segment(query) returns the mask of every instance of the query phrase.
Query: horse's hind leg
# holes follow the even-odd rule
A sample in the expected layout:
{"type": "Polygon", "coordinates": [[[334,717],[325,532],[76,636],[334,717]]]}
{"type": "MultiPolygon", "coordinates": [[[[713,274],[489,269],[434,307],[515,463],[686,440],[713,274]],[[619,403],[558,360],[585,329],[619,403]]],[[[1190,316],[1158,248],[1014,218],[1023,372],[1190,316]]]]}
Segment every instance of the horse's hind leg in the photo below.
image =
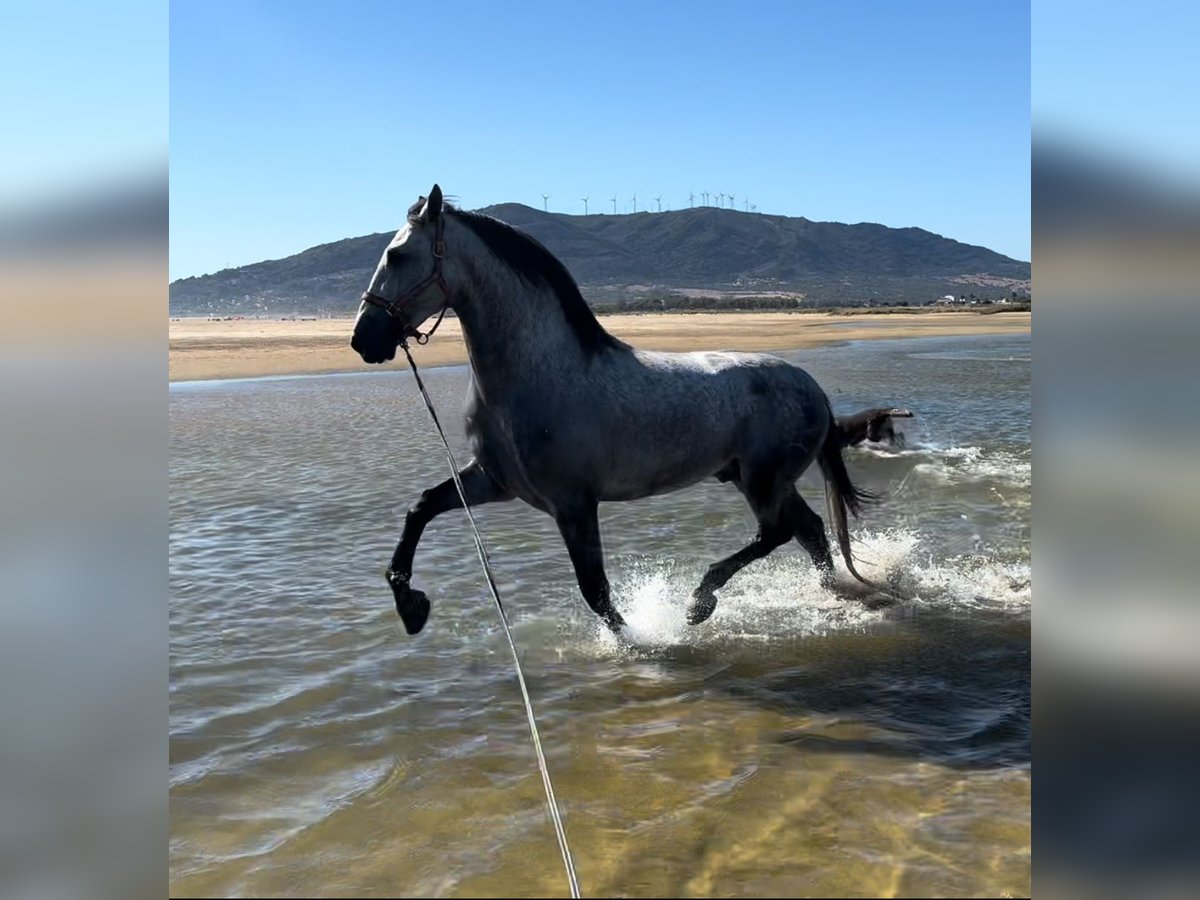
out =
{"type": "Polygon", "coordinates": [[[823,521],[805,502],[793,485],[788,490],[784,503],[785,511],[795,537],[808,553],[816,567],[821,573],[823,583],[828,584],[832,578],[834,567],[829,543],[823,521]]]}
{"type": "Polygon", "coordinates": [[[711,565],[693,595],[693,601],[687,613],[688,623],[695,625],[706,621],[714,611],[717,601],[715,592],[725,585],[736,573],[749,564],[765,557],[792,538],[795,533],[788,512],[790,505],[779,484],[766,491],[752,491],[740,483],[736,484],[746,497],[759,523],[760,527],[755,540],[737,552],[711,565]]]}

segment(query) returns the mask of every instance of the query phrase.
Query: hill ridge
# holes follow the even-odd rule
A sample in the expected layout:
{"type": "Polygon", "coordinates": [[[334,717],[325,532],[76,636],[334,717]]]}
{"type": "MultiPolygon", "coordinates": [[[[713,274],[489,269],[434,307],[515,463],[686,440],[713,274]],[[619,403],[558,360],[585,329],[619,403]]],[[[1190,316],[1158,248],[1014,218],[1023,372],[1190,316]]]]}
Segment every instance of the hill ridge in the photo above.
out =
{"type": "MultiPolygon", "coordinates": [[[[890,302],[927,302],[946,293],[961,293],[965,284],[981,295],[1006,295],[1003,285],[1028,283],[1030,264],[914,226],[896,228],[869,222],[850,224],[710,207],[658,212],[577,215],[545,211],[511,201],[476,210],[503,220],[536,237],[567,265],[590,302],[600,307],[616,303],[627,289],[665,293],[784,293],[804,296],[804,304],[816,306],[890,302]]],[[[352,311],[393,231],[329,241],[288,256],[175,280],[169,287],[170,315],[273,313],[331,313],[352,311]]]]}

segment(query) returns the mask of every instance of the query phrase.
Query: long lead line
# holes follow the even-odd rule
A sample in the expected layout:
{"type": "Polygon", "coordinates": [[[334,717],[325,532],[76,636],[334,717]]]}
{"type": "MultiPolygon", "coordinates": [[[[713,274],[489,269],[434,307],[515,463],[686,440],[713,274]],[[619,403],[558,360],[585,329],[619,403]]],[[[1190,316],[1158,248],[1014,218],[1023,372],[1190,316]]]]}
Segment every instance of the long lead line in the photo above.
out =
{"type": "Polygon", "coordinates": [[[495,602],[511,652],[543,783],[561,854],[568,878],[572,899],[581,896],[572,858],[543,752],[531,702],[515,644],[501,600],[483,540],[465,495],[465,491],[458,473],[458,467],[432,403],[419,374],[406,342],[399,344],[404,351],[410,368],[446,453],[451,475],[470,523],[478,556],[482,565],[492,597],[495,602]]]}

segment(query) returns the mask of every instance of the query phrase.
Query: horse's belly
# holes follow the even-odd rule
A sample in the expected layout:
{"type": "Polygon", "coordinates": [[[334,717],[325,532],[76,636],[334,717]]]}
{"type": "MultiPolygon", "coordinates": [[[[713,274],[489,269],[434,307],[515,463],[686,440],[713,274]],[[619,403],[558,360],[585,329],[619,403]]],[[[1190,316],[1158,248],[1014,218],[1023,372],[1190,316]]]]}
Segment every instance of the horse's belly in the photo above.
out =
{"type": "Polygon", "coordinates": [[[633,500],[666,493],[692,485],[712,476],[728,462],[722,454],[713,453],[700,455],[690,454],[687,460],[667,457],[650,467],[626,470],[619,466],[612,468],[599,492],[601,500],[609,501],[633,500]]]}

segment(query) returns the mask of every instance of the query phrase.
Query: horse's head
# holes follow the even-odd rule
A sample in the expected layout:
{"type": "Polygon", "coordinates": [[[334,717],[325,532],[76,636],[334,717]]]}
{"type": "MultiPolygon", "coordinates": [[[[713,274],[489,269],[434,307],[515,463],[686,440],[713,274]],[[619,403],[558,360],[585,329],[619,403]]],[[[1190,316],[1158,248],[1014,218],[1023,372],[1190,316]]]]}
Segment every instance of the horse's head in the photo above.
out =
{"type": "Polygon", "coordinates": [[[360,305],[350,346],[368,363],[380,363],[393,359],[399,342],[408,337],[422,338],[416,328],[427,319],[450,306],[451,293],[443,274],[445,217],[443,209],[443,194],[435,183],[428,198],[422,197],[409,210],[407,222],[396,234],[384,252],[360,305]]]}
{"type": "Polygon", "coordinates": [[[875,443],[885,443],[895,446],[904,446],[905,440],[903,432],[896,431],[892,419],[897,418],[913,418],[913,413],[907,409],[897,408],[874,408],[849,416],[837,418],[836,425],[840,431],[842,446],[856,446],[865,440],[875,443]]]}

